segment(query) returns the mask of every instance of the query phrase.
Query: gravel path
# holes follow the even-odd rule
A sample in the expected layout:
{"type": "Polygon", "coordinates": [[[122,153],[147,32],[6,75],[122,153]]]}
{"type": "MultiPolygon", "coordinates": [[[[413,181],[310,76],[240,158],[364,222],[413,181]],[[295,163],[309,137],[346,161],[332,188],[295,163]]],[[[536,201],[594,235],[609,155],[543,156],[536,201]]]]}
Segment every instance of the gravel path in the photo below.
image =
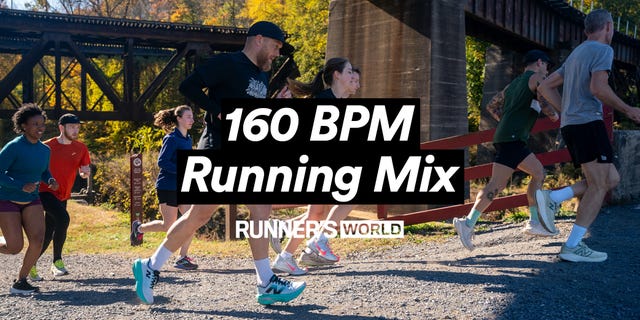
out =
{"type": "Polygon", "coordinates": [[[469,254],[455,237],[442,243],[424,243],[399,246],[390,250],[360,252],[344,257],[338,266],[313,270],[310,275],[302,277],[309,285],[301,297],[290,303],[264,307],[255,302],[253,265],[245,259],[215,259],[207,257],[196,257],[202,269],[195,272],[165,270],[155,291],[156,303],[150,306],[140,304],[134,292],[130,264],[132,259],[109,255],[83,255],[67,256],[66,261],[73,274],[58,280],[40,282],[42,293],[27,297],[7,295],[20,256],[0,256],[3,271],[0,280],[0,319],[389,319],[640,319],[640,251],[636,245],[640,234],[640,206],[622,206],[604,209],[591,230],[592,238],[585,240],[591,247],[608,252],[609,260],[603,263],[587,264],[560,262],[556,255],[571,226],[571,221],[559,222],[560,235],[553,238],[529,238],[520,232],[521,224],[493,225],[490,232],[477,233],[475,241],[478,248],[469,254]]]}

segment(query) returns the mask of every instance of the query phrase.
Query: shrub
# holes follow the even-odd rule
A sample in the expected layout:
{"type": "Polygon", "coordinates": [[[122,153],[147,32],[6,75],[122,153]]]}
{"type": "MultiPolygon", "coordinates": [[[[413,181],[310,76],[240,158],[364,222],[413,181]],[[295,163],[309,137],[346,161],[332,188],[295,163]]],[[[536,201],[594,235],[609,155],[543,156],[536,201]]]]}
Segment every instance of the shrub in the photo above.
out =
{"type": "MultiPolygon", "coordinates": [[[[94,178],[94,188],[96,191],[96,202],[102,205],[106,205],[122,212],[129,213],[131,209],[130,184],[130,157],[127,155],[122,155],[109,158],[102,158],[98,157],[92,160],[96,167],[96,172],[94,178]]],[[[143,166],[143,187],[144,191],[142,199],[143,211],[143,218],[150,219],[155,219],[160,217],[158,209],[158,205],[155,184],[159,169],[156,163],[158,155],[158,151],[150,151],[142,154],[143,166]]]]}

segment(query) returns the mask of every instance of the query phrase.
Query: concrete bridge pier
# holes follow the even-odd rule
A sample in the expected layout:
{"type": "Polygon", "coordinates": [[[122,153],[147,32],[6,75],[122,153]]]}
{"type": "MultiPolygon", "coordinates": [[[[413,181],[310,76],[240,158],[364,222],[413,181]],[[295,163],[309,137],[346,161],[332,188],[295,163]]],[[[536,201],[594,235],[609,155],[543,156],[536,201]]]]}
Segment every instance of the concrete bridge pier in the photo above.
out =
{"type": "MultiPolygon", "coordinates": [[[[468,132],[466,89],[465,26],[464,1],[428,0],[389,1],[377,0],[332,0],[330,4],[327,51],[327,58],[339,56],[346,57],[362,70],[360,97],[375,98],[421,98],[421,141],[432,140],[468,132]]],[[[421,210],[424,206],[408,207],[400,209],[405,212],[421,210]]]]}
{"type": "MultiPolygon", "coordinates": [[[[481,105],[481,117],[479,127],[480,131],[492,129],[496,127],[498,122],[487,112],[486,107],[495,94],[499,92],[519,74],[522,69],[517,62],[520,61],[521,56],[511,50],[502,48],[496,45],[491,45],[486,49],[485,60],[485,79],[483,89],[483,95],[481,105]]],[[[488,142],[478,146],[477,157],[477,163],[487,163],[493,161],[493,154],[494,150],[492,143],[488,142]]]]}

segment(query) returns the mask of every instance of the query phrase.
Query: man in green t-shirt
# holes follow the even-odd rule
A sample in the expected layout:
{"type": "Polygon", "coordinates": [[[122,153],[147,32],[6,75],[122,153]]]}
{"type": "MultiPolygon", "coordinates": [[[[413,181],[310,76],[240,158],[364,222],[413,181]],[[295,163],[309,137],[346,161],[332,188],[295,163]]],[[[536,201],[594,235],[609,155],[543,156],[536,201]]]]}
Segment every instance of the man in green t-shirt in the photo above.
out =
{"type": "Polygon", "coordinates": [[[475,203],[466,218],[454,218],[453,223],[456,230],[464,247],[471,251],[475,248],[472,242],[473,229],[482,212],[487,209],[499,192],[505,188],[509,178],[516,169],[522,170],[532,177],[527,190],[527,196],[530,213],[530,219],[525,226],[524,232],[535,235],[552,236],[556,234],[547,230],[540,222],[536,205],[535,192],[541,188],[545,176],[543,166],[527,146],[529,135],[541,111],[553,121],[557,121],[559,117],[553,108],[545,103],[539,103],[537,99],[537,87],[547,74],[549,65],[551,61],[547,54],[539,50],[530,50],[525,56],[525,71],[515,79],[491,100],[487,107],[490,114],[499,121],[493,141],[496,152],[490,180],[482,190],[477,194],[475,203]]]}

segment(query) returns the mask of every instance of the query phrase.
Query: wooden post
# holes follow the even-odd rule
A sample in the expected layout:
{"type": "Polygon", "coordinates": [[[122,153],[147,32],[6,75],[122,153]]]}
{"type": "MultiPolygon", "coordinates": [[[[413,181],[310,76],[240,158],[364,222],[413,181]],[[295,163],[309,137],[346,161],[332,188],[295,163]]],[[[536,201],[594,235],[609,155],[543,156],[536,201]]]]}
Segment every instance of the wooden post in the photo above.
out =
{"type": "Polygon", "coordinates": [[[386,219],[388,216],[388,206],[383,204],[378,204],[377,207],[377,218],[380,220],[386,219]]]}
{"type": "Polygon", "coordinates": [[[225,241],[233,240],[237,240],[239,239],[235,236],[236,230],[237,208],[237,204],[230,204],[225,214],[225,241]]]}
{"type": "MultiPolygon", "coordinates": [[[[135,220],[142,222],[143,215],[142,217],[143,208],[142,202],[143,190],[142,165],[142,154],[134,154],[130,156],[130,197],[131,201],[130,210],[130,222],[132,225],[135,220]]],[[[131,245],[134,246],[142,244],[142,238],[138,239],[131,239],[131,245]]]]}

